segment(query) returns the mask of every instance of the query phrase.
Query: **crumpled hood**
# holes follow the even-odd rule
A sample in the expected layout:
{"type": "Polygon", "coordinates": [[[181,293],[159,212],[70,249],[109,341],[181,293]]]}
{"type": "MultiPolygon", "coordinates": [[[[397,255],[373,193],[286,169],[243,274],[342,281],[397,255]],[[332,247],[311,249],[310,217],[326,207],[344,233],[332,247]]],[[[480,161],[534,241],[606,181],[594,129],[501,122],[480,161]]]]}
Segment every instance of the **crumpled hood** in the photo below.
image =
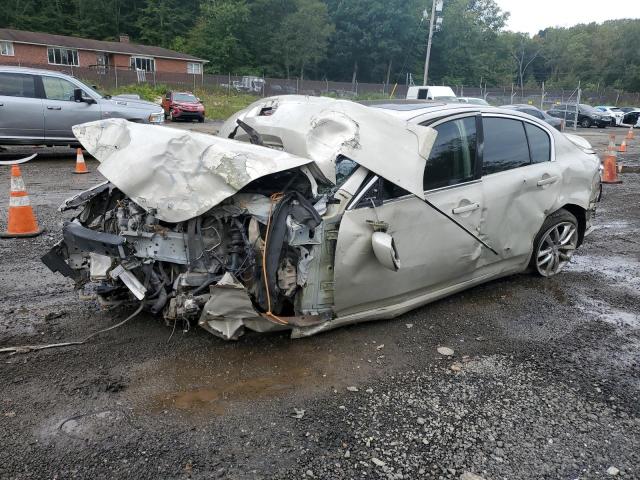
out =
{"type": "Polygon", "coordinates": [[[112,183],[139,205],[147,210],[154,209],[158,219],[169,222],[181,222],[200,215],[236,193],[252,181],[267,175],[313,163],[308,159],[300,158],[284,152],[209,135],[158,126],[133,123],[122,119],[110,119],[73,126],[73,133],[89,153],[101,162],[98,170],[112,183]]]}
{"type": "MultiPolygon", "coordinates": [[[[335,183],[335,161],[338,156],[343,155],[419,197],[424,198],[423,178],[426,162],[437,135],[433,128],[408,123],[381,110],[368,107],[354,102],[323,97],[311,97],[296,95],[287,95],[262,99],[227,119],[217,135],[226,138],[238,127],[236,122],[239,118],[260,133],[267,143],[282,144],[284,151],[303,157],[312,159],[328,181],[335,183]]],[[[241,138],[246,134],[239,128],[235,138],[241,138]]]]}

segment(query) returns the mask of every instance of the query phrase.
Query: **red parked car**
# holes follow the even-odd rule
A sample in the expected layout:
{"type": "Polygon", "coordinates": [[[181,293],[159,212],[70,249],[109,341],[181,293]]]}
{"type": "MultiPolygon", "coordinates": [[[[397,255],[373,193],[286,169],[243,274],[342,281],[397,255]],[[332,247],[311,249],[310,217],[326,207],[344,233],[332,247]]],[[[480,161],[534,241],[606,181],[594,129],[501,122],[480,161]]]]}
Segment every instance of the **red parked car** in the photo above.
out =
{"type": "Polygon", "coordinates": [[[165,117],[173,121],[180,119],[189,120],[197,119],[200,123],[204,122],[205,116],[205,110],[204,106],[196,96],[190,92],[176,92],[168,91],[162,99],[162,106],[165,113],[165,117]]]}

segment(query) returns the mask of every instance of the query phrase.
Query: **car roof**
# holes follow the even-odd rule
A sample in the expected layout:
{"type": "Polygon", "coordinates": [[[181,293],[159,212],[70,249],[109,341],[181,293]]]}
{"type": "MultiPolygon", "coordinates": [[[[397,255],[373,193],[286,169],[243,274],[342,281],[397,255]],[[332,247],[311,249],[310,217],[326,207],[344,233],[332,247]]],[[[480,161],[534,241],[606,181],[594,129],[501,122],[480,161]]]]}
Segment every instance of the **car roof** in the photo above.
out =
{"type": "Polygon", "coordinates": [[[499,107],[502,108],[506,108],[511,109],[520,108],[524,108],[540,110],[539,108],[534,105],[524,104],[512,104],[508,105],[503,105],[499,107]]]}
{"type": "Polygon", "coordinates": [[[49,75],[57,75],[67,77],[71,77],[71,76],[62,72],[57,71],[53,70],[41,69],[27,67],[11,66],[0,66],[0,72],[23,73],[25,74],[40,75],[44,74],[49,75]]]}
{"type": "Polygon", "coordinates": [[[517,110],[483,105],[459,103],[426,103],[404,104],[399,105],[394,103],[369,105],[372,107],[383,109],[388,113],[394,116],[410,122],[415,118],[425,116],[424,120],[436,119],[442,117],[471,112],[484,113],[500,113],[511,116],[515,116],[530,120],[534,120],[538,123],[543,123],[541,120],[524,113],[517,110]]]}

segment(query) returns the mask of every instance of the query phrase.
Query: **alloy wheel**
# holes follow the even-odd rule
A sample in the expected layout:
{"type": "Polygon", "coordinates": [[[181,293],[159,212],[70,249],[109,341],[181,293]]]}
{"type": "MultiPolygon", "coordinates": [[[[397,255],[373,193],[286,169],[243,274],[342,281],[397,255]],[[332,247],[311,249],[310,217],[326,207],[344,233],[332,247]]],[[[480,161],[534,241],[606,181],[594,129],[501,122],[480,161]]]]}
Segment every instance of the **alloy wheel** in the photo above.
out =
{"type": "Polygon", "coordinates": [[[571,222],[561,222],[551,227],[540,240],[536,254],[536,266],[539,273],[543,276],[548,277],[556,275],[570,260],[577,246],[577,226],[571,222]]]}

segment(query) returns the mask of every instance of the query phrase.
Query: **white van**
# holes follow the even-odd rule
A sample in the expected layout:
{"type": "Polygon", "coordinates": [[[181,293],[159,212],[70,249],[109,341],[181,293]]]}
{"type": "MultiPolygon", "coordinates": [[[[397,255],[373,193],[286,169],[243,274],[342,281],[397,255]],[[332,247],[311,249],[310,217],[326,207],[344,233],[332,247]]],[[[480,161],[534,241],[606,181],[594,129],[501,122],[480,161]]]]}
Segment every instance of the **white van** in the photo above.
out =
{"type": "Polygon", "coordinates": [[[406,99],[411,100],[433,100],[451,98],[456,98],[456,95],[450,87],[444,86],[410,86],[408,89],[406,99]]]}

